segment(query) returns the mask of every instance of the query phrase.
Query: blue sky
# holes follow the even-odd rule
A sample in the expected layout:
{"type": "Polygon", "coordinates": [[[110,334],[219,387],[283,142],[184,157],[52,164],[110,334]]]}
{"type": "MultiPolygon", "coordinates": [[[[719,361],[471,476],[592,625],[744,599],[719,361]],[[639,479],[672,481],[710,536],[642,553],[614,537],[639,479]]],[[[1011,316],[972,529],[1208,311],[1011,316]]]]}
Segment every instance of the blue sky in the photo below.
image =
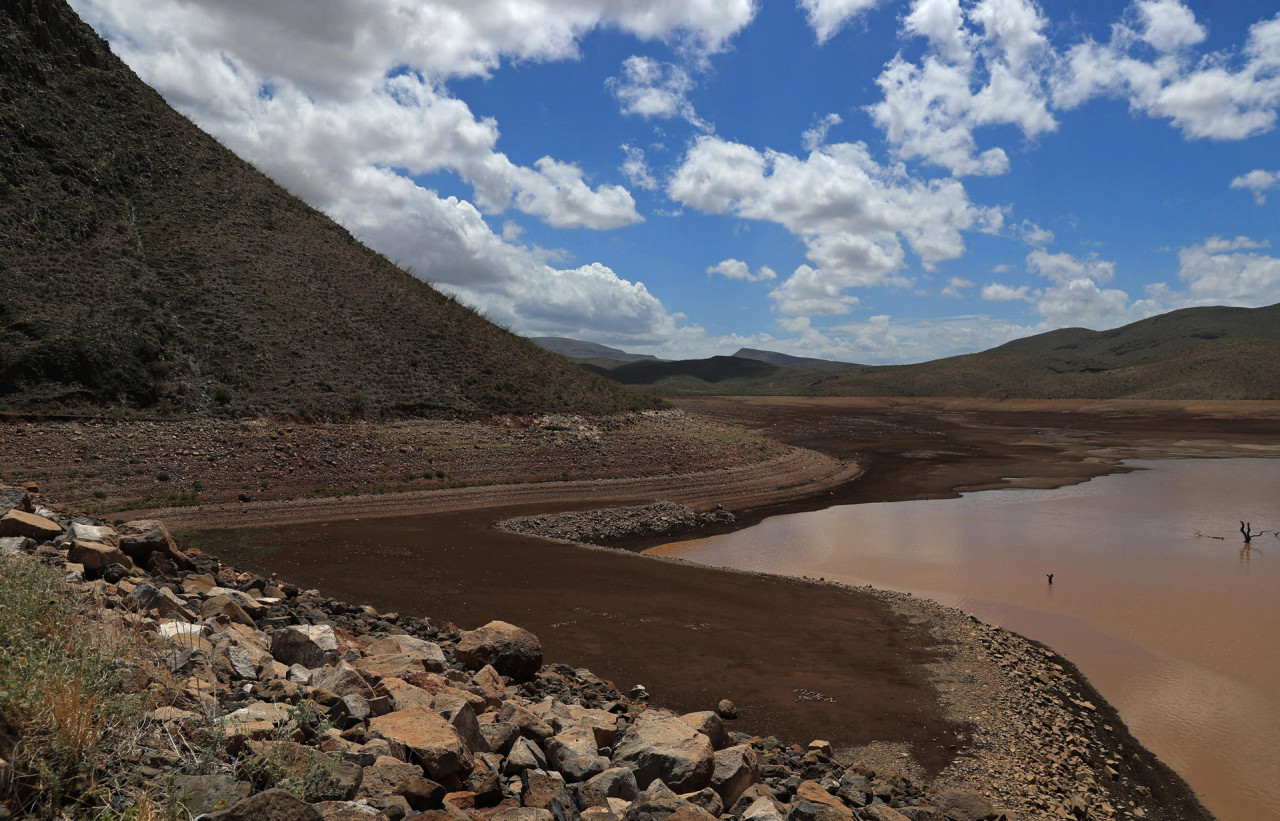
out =
{"type": "Polygon", "coordinates": [[[908,362],[980,350],[1020,336],[1072,325],[1103,329],[1193,304],[1267,305],[1280,301],[1280,130],[1280,11],[1274,2],[1069,3],[1022,0],[430,0],[290,0],[266,4],[224,0],[73,0],[73,5],[144,79],[206,130],[383,253],[521,333],[577,337],[671,358],[729,353],[742,345],[868,363],[908,362]]]}

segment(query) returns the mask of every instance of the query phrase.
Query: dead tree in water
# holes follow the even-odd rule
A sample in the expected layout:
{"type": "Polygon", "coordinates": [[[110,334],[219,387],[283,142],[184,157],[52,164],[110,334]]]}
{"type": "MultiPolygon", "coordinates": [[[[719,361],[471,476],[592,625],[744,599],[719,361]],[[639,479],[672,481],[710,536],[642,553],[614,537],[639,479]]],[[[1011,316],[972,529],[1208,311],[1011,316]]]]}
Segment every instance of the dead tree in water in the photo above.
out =
{"type": "Polygon", "coordinates": [[[1245,544],[1250,544],[1253,535],[1262,535],[1260,534],[1251,534],[1251,523],[1246,523],[1242,521],[1240,523],[1240,530],[1243,535],[1245,544]]]}

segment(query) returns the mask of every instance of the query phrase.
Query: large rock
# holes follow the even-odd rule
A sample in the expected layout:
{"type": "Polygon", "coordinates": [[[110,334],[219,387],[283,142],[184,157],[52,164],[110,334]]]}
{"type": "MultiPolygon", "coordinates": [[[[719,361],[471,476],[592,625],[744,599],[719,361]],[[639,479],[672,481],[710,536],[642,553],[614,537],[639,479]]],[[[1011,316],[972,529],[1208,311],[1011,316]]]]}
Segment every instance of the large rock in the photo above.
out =
{"type": "Polygon", "coordinates": [[[518,729],[521,735],[541,742],[555,734],[555,730],[545,721],[517,701],[512,700],[504,703],[499,715],[499,721],[513,723],[518,729]]]}
{"type": "Polygon", "coordinates": [[[720,796],[725,808],[731,808],[747,788],[761,781],[758,759],[754,750],[748,743],[722,749],[714,754],[714,767],[710,785],[720,796]]]}
{"type": "Polygon", "coordinates": [[[76,540],[71,543],[68,554],[69,561],[81,564],[88,571],[100,570],[110,565],[119,565],[127,569],[131,569],[135,566],[130,558],[116,546],[107,543],[91,542],[76,540]]]}
{"type": "Polygon", "coordinates": [[[357,695],[366,699],[373,698],[375,694],[373,690],[357,669],[351,666],[345,661],[340,661],[335,665],[324,669],[312,679],[311,685],[334,693],[339,696],[357,695]]]}
{"type": "Polygon", "coordinates": [[[712,744],[714,749],[719,750],[730,745],[732,740],[720,717],[714,711],[703,711],[688,714],[681,716],[681,720],[708,737],[712,744]]]}
{"type": "MultiPolygon", "coordinates": [[[[336,635],[329,625],[295,625],[280,629],[272,636],[271,653],[275,659],[286,665],[298,664],[310,668],[317,668],[335,660],[338,655],[338,645],[336,635]]],[[[206,605],[215,600],[211,599],[206,605]]]]}
{"type": "Polygon", "coordinates": [[[179,550],[164,524],[158,520],[135,520],[120,525],[118,529],[120,548],[139,564],[148,565],[152,554],[159,553],[174,561],[179,567],[187,568],[191,566],[190,560],[179,550]]]}
{"type": "Polygon", "coordinates": [[[32,505],[29,495],[26,490],[20,487],[0,486],[0,513],[15,509],[28,513],[32,512],[32,505]]]}
{"type": "Polygon", "coordinates": [[[995,818],[996,814],[992,806],[981,796],[974,793],[965,791],[952,790],[942,792],[932,798],[931,803],[940,810],[947,821],[983,821],[990,818],[995,818]]]}
{"type": "Polygon", "coordinates": [[[368,656],[406,656],[419,662],[426,672],[435,673],[444,673],[446,666],[446,660],[443,652],[437,644],[410,635],[392,635],[374,642],[365,649],[368,656]]]}
{"type": "Polygon", "coordinates": [[[548,810],[556,821],[578,821],[578,811],[575,803],[565,786],[563,778],[559,773],[550,773],[539,770],[525,770],[520,774],[521,782],[521,802],[523,806],[548,810]]]}
{"type": "Polygon", "coordinates": [[[455,774],[464,776],[470,772],[473,765],[471,753],[455,728],[434,711],[420,707],[414,707],[370,719],[369,730],[404,746],[423,767],[432,779],[441,780],[455,774]]]}
{"type": "Polygon", "coordinates": [[[382,680],[375,689],[376,695],[389,697],[393,711],[399,711],[416,707],[427,709],[434,709],[434,698],[432,694],[421,688],[400,679],[388,677],[382,680]]]}
{"type": "Polygon", "coordinates": [[[590,727],[573,727],[547,740],[545,747],[549,764],[554,769],[561,773],[567,782],[578,782],[586,780],[604,771],[608,766],[609,762],[598,754],[595,736],[590,727]]]}
{"type": "Polygon", "coordinates": [[[178,775],[174,777],[173,786],[175,793],[182,797],[181,802],[194,817],[236,804],[247,797],[252,793],[252,784],[237,780],[226,775],[178,775]]]}
{"type": "Polygon", "coordinates": [[[69,535],[74,540],[106,544],[118,545],[119,539],[117,531],[108,525],[97,526],[73,521],[69,529],[69,535]]]}
{"type": "Polygon", "coordinates": [[[610,798],[634,801],[637,797],[639,792],[633,771],[625,767],[614,767],[601,772],[575,788],[579,806],[584,810],[593,806],[608,809],[610,798]]]}
{"type": "Polygon", "coordinates": [[[44,542],[54,539],[63,532],[61,526],[49,519],[35,514],[13,509],[0,518],[0,537],[20,536],[30,538],[38,542],[44,542]]]}
{"type": "Polygon", "coordinates": [[[902,813],[892,808],[885,804],[876,804],[860,809],[859,814],[863,821],[910,821],[910,819],[902,813]]]}
{"type": "Polygon", "coordinates": [[[612,763],[629,767],[635,771],[637,782],[641,788],[647,788],[654,780],[661,780],[676,792],[694,792],[709,785],[714,767],[714,752],[708,738],[677,717],[660,715],[656,713],[643,713],[624,735],[614,752],[612,763]]]}
{"type": "Polygon", "coordinates": [[[779,811],[776,802],[766,797],[759,797],[741,814],[742,821],[784,821],[783,816],[779,811]]]}
{"type": "Polygon", "coordinates": [[[271,789],[240,801],[229,809],[206,816],[207,821],[324,821],[322,814],[307,803],[295,797],[283,789],[271,789]]]}
{"type": "Polygon", "coordinates": [[[493,621],[478,629],[464,633],[454,651],[455,658],[472,670],[479,670],[487,664],[491,665],[501,674],[509,677],[518,682],[528,681],[536,675],[542,664],[542,646],[537,637],[531,632],[502,621],[493,621]]]}
{"type": "Polygon", "coordinates": [[[526,770],[547,769],[547,760],[541,748],[529,739],[520,737],[514,743],[503,764],[502,774],[508,777],[518,775],[526,770]]]}
{"type": "Polygon", "coordinates": [[[627,809],[624,816],[624,821],[715,821],[715,817],[700,807],[681,798],[660,781],[655,781],[649,788],[639,794],[627,809]]]}
{"type": "Polygon", "coordinates": [[[393,795],[401,795],[421,789],[420,781],[425,781],[423,769],[418,765],[401,761],[388,756],[379,756],[372,765],[364,768],[362,782],[356,794],[357,799],[376,799],[393,795]]]}

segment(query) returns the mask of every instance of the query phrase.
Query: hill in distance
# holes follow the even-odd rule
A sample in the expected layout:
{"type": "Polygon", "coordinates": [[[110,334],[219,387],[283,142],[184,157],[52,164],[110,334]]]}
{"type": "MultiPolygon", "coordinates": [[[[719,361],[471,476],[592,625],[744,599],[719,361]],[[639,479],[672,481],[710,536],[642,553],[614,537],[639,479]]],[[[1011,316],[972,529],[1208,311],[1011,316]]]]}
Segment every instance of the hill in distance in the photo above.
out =
{"type": "Polygon", "coordinates": [[[855,368],[864,367],[855,364],[817,358],[795,356],[777,352],[746,348],[741,348],[732,355],[736,357],[758,360],[780,365],[785,365],[823,371],[839,371],[855,368]]]}
{"type": "Polygon", "coordinates": [[[35,412],[93,412],[109,406],[175,412],[322,418],[362,415],[406,416],[548,411],[609,412],[656,401],[602,379],[489,322],[396,267],[244,162],[171,108],[111,53],[107,45],[61,0],[1,0],[0,5],[0,410],[35,412]]]}
{"type": "Polygon", "coordinates": [[[1280,304],[1259,308],[1202,307],[1178,310],[1104,332],[1072,327],[1013,341],[987,351],[911,365],[891,366],[848,365],[837,371],[769,362],[771,369],[743,370],[721,362],[732,357],[666,363],[645,369],[629,367],[598,371],[625,383],[666,395],[718,394],[722,395],[941,396],[1000,398],[1280,399],[1280,308],[1280,304]]]}
{"type": "Polygon", "coordinates": [[[654,355],[629,353],[623,350],[600,344],[563,337],[530,337],[530,341],[542,348],[574,361],[585,360],[610,360],[620,362],[648,360],[658,360],[654,355]]]}

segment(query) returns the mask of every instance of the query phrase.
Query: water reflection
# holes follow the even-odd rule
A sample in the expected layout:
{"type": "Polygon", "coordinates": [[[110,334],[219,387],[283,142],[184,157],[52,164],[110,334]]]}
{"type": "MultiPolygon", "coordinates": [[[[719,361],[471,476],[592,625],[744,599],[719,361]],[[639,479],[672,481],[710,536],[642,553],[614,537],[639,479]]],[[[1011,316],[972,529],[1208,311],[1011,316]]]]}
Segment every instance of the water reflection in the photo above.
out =
{"type": "Polygon", "coordinates": [[[1053,491],[1026,490],[973,493],[959,499],[850,506],[771,519],[747,530],[659,549],[699,562],[754,570],[831,578],[928,595],[1043,641],[1072,659],[1119,710],[1136,735],[1184,775],[1222,821],[1280,819],[1280,672],[1280,566],[1272,540],[1280,523],[1280,461],[1235,459],[1137,462],[1143,470],[1053,491]]]}

